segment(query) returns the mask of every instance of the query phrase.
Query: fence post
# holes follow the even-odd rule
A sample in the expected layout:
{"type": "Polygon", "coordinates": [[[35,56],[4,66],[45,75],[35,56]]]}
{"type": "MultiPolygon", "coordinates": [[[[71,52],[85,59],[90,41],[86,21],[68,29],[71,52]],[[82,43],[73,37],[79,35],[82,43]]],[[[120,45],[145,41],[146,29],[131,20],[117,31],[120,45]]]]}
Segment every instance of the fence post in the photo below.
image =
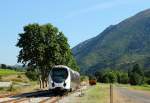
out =
{"type": "Polygon", "coordinates": [[[110,84],[110,103],[113,103],[113,86],[114,85],[110,84]]]}

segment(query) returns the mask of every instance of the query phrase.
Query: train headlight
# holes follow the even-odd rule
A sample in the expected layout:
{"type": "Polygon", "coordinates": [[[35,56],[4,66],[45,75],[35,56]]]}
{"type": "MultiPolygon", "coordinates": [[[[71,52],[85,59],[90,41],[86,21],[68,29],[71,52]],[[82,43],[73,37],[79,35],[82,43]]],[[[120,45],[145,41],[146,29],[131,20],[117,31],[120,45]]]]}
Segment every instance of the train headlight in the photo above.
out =
{"type": "Polygon", "coordinates": [[[55,85],[53,81],[52,86],[53,88],[55,85]]]}
{"type": "Polygon", "coordinates": [[[65,88],[66,85],[65,81],[63,85],[65,88]]]}

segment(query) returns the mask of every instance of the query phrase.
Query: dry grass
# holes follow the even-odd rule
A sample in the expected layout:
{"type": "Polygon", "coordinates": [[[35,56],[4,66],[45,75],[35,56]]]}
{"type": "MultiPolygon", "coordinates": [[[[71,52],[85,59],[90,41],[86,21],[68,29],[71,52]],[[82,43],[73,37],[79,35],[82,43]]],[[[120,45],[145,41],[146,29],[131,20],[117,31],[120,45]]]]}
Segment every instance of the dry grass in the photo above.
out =
{"type": "Polygon", "coordinates": [[[71,95],[67,97],[62,100],[64,103],[109,103],[109,85],[107,84],[96,84],[98,85],[88,87],[88,89],[84,91],[83,90],[84,96],[81,96],[81,97],[78,95],[77,94],[71,95]]]}
{"type": "Polygon", "coordinates": [[[1,81],[6,81],[19,82],[26,82],[24,83],[29,82],[29,80],[25,75],[23,72],[22,74],[18,74],[10,75],[2,76],[1,81]]]}
{"type": "Polygon", "coordinates": [[[30,81],[25,75],[24,73],[19,73],[21,74],[14,74],[10,75],[2,76],[1,81],[12,81],[13,82],[12,89],[11,87],[9,88],[4,88],[0,89],[0,95],[7,94],[16,94],[29,92],[34,91],[37,89],[39,89],[39,86],[37,82],[30,81]],[[27,86],[21,86],[17,87],[19,86],[16,87],[15,85],[21,85],[18,83],[26,83],[31,85],[27,86]]]}
{"type": "Polygon", "coordinates": [[[35,83],[30,86],[25,87],[16,89],[15,93],[19,93],[17,94],[21,93],[24,93],[36,91],[38,88],[39,90],[39,85],[36,83],[35,83]]]}

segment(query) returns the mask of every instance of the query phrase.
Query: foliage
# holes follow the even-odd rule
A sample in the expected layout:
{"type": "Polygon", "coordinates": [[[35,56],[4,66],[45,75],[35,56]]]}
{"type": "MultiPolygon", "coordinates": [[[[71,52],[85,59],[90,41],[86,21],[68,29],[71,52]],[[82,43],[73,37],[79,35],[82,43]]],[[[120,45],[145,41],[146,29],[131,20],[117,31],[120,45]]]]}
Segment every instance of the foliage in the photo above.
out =
{"type": "MultiPolygon", "coordinates": [[[[24,27],[24,32],[19,34],[19,39],[16,45],[18,47],[21,49],[18,56],[18,62],[23,63],[23,64],[28,66],[33,69],[36,69],[41,77],[42,81],[46,81],[47,78],[50,70],[54,65],[66,65],[70,67],[75,70],[79,70],[78,65],[77,67],[76,62],[72,55],[72,53],[66,37],[65,37],[63,33],[58,30],[59,29],[50,24],[41,25],[37,24],[30,24],[24,27]]],[[[30,72],[34,70],[32,70],[27,72],[30,74],[33,74],[30,72]]]]}
{"type": "Polygon", "coordinates": [[[126,73],[121,73],[120,82],[118,83],[127,84],[128,84],[129,80],[128,74],[126,73]]]}
{"type": "Polygon", "coordinates": [[[144,72],[145,77],[146,77],[150,78],[150,70],[144,72]]]}
{"type": "Polygon", "coordinates": [[[107,83],[112,83],[117,82],[118,77],[117,76],[116,71],[115,71],[108,69],[107,70],[101,71],[99,71],[95,73],[95,77],[97,78],[98,82],[107,83]]]}
{"type": "Polygon", "coordinates": [[[27,68],[25,75],[29,78],[29,79],[34,81],[39,79],[39,75],[36,69],[31,68],[27,68]]]}
{"type": "Polygon", "coordinates": [[[110,72],[105,72],[103,76],[103,82],[106,83],[112,83],[117,82],[117,78],[116,74],[112,71],[108,71],[110,72]]]}
{"type": "Polygon", "coordinates": [[[1,68],[6,69],[7,68],[6,64],[1,64],[1,68]]]}
{"type": "Polygon", "coordinates": [[[101,81],[103,77],[103,72],[101,71],[97,71],[96,73],[95,71],[95,76],[97,80],[97,81],[101,82],[101,81]]]}
{"type": "Polygon", "coordinates": [[[83,81],[87,81],[89,78],[86,76],[80,76],[80,81],[82,82],[83,81]]]}
{"type": "Polygon", "coordinates": [[[139,64],[136,64],[132,67],[134,68],[130,71],[129,72],[129,80],[131,85],[140,85],[144,83],[144,73],[142,69],[140,68],[139,64]]]}
{"type": "Polygon", "coordinates": [[[96,80],[96,77],[93,75],[89,75],[88,78],[89,76],[89,80],[96,80]]]}
{"type": "Polygon", "coordinates": [[[95,73],[95,77],[97,78],[98,82],[108,83],[112,83],[116,82],[124,84],[127,84],[128,82],[129,77],[128,79],[128,73],[120,71],[108,69],[107,70],[99,71],[95,73]]]}
{"type": "Polygon", "coordinates": [[[144,83],[148,84],[149,86],[150,84],[150,78],[145,77],[144,79],[144,83]]]}

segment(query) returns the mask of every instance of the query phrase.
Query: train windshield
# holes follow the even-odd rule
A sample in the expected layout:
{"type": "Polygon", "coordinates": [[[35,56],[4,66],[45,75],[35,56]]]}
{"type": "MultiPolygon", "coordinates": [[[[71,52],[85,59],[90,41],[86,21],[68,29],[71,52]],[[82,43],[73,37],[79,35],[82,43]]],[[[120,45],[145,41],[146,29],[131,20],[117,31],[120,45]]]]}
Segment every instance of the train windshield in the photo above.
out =
{"type": "Polygon", "coordinates": [[[65,81],[66,80],[68,76],[68,72],[66,68],[53,68],[51,73],[52,79],[53,81],[57,83],[61,83],[65,81]]]}

